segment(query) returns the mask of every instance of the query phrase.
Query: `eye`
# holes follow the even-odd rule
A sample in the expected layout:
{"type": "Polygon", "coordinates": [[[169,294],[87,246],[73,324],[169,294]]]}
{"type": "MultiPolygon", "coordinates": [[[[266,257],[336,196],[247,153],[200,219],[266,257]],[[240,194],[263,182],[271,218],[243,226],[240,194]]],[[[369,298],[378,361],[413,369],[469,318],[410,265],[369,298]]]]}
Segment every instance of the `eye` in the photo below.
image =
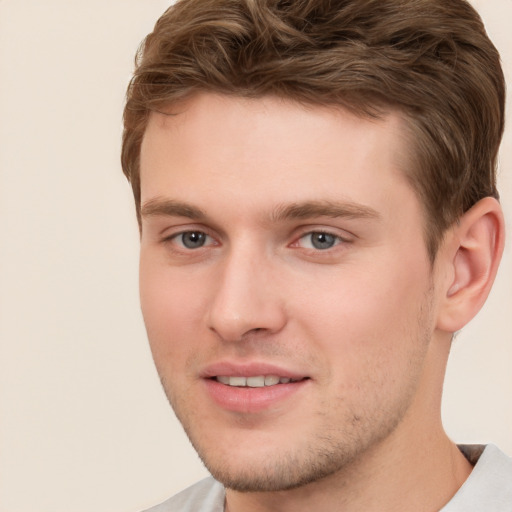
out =
{"type": "Polygon", "coordinates": [[[299,243],[303,248],[319,250],[326,250],[331,248],[337,245],[342,241],[340,237],[329,233],[323,232],[310,232],[303,236],[299,239],[299,243]]]}
{"type": "Polygon", "coordinates": [[[204,246],[212,243],[212,238],[204,232],[198,231],[186,231],[175,235],[171,238],[173,241],[184,248],[191,250],[200,248],[204,246]]]}

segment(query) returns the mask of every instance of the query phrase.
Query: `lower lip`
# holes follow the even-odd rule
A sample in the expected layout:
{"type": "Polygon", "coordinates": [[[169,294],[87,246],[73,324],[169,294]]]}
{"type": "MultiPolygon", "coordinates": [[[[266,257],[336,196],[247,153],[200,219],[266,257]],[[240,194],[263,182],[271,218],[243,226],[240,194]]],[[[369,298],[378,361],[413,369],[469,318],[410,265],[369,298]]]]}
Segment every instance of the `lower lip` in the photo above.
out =
{"type": "Polygon", "coordinates": [[[309,379],[283,384],[255,388],[247,387],[236,387],[223,384],[213,379],[204,379],[207,391],[215,403],[224,409],[235,412],[254,413],[266,410],[278,405],[283,401],[291,398],[301,391],[308,384],[309,379]]]}

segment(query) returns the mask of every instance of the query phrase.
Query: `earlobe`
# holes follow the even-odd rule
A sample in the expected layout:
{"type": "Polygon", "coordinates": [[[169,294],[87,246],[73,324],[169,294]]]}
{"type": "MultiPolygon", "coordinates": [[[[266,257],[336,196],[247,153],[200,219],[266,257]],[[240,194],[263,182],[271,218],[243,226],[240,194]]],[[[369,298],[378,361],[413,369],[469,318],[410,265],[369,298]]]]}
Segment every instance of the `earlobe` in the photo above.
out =
{"type": "Polygon", "coordinates": [[[501,207],[497,199],[486,197],[477,203],[461,217],[459,223],[452,228],[443,244],[443,264],[448,267],[445,273],[449,277],[446,282],[439,310],[437,327],[443,331],[452,332],[459,330],[471,320],[482,307],[489,293],[495,278],[504,247],[504,221],[501,207]]]}

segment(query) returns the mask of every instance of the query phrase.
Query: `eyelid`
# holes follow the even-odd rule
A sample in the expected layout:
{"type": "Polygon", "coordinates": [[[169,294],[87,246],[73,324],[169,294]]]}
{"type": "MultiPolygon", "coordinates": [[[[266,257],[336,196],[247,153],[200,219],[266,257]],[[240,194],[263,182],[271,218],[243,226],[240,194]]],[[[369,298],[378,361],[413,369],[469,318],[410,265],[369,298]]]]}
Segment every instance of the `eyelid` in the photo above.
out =
{"type": "MultiPolygon", "coordinates": [[[[333,247],[326,249],[308,249],[317,252],[327,252],[340,245],[352,243],[357,236],[347,230],[330,226],[320,225],[308,225],[306,226],[301,226],[295,230],[295,234],[292,237],[292,242],[287,246],[292,247],[300,247],[299,242],[303,238],[316,233],[320,233],[332,236],[337,240],[333,247]]],[[[204,245],[197,249],[190,249],[178,244],[178,247],[185,251],[197,251],[202,248],[223,245],[219,240],[219,236],[210,229],[204,225],[184,224],[168,227],[162,230],[159,237],[161,243],[165,243],[174,242],[177,238],[186,233],[196,232],[203,233],[208,237],[208,241],[204,245]]]]}
{"type": "Polygon", "coordinates": [[[304,234],[298,238],[296,242],[297,246],[310,251],[327,252],[334,250],[336,247],[345,242],[346,241],[339,236],[331,233],[320,231],[311,231],[304,234]],[[333,245],[323,248],[315,247],[312,239],[314,235],[326,235],[333,238],[333,245]],[[306,239],[310,238],[309,243],[306,239]]]}
{"type": "Polygon", "coordinates": [[[353,241],[353,239],[358,238],[356,235],[346,230],[339,228],[313,225],[309,225],[300,227],[296,232],[293,238],[294,240],[293,244],[300,240],[300,239],[304,237],[315,233],[319,233],[328,235],[332,236],[341,241],[345,243],[349,243],[353,241]]]}
{"type": "Polygon", "coordinates": [[[210,230],[202,226],[192,226],[189,225],[185,226],[178,226],[164,230],[161,236],[161,243],[167,244],[168,243],[174,243],[180,250],[188,252],[197,251],[203,248],[220,245],[217,239],[210,231],[210,230]],[[177,238],[187,233],[202,233],[206,236],[208,241],[201,247],[194,249],[188,248],[179,243],[175,242],[177,238]]]}
{"type": "Polygon", "coordinates": [[[175,224],[166,223],[165,227],[159,230],[158,237],[163,240],[172,238],[181,234],[189,232],[201,232],[206,234],[210,236],[214,236],[211,229],[199,223],[189,222],[178,222],[175,224]]]}

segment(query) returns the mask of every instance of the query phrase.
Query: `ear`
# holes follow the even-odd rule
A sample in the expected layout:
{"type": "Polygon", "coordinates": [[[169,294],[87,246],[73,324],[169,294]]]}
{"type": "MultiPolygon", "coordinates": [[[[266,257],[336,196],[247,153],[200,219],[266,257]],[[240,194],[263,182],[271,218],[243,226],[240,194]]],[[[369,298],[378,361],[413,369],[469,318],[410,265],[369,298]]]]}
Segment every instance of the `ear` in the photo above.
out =
{"type": "Polygon", "coordinates": [[[439,269],[443,277],[440,298],[437,327],[441,330],[453,333],[459,330],[471,320],[482,307],[490,291],[495,278],[504,248],[504,221],[501,206],[497,200],[487,196],[468,210],[446,235],[441,248],[438,263],[445,268],[439,269]]]}

